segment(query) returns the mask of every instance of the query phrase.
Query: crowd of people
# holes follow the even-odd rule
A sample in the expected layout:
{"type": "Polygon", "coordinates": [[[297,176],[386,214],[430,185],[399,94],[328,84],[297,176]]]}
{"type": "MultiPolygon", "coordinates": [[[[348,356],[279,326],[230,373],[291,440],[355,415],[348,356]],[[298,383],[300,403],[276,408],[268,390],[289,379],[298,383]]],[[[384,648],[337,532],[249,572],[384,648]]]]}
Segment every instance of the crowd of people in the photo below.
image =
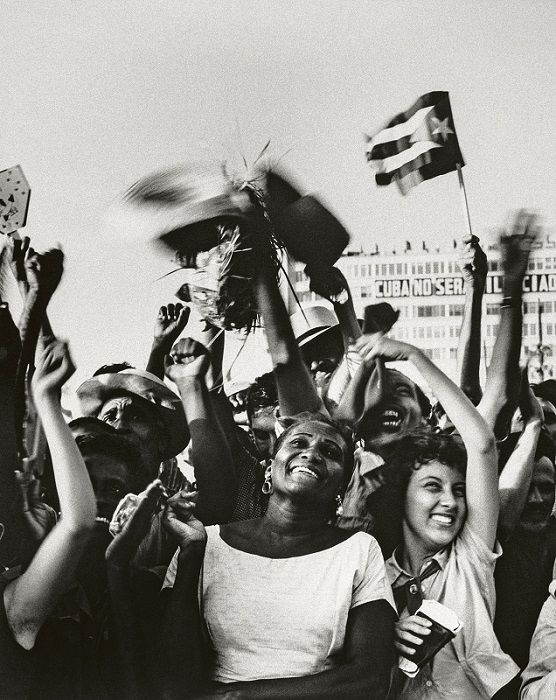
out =
{"type": "Polygon", "coordinates": [[[303,698],[552,699],[556,697],[556,530],[553,512],[555,496],[556,380],[529,385],[526,368],[520,368],[523,279],[538,230],[537,217],[523,210],[500,239],[503,292],[497,338],[484,386],[479,382],[482,301],[487,273],[487,259],[476,236],[464,239],[458,256],[466,297],[459,342],[457,380],[451,381],[421,349],[388,336],[391,327],[404,321],[385,303],[367,309],[363,324],[357,318],[347,282],[335,266],[311,278],[312,289],[330,303],[319,312],[307,309],[300,330],[288,313],[271,258],[259,257],[251,285],[255,306],[266,335],[273,371],[258,377],[246,390],[227,397],[221,379],[226,334],[207,320],[203,343],[188,336],[189,304],[172,302],[159,309],[147,368],[106,363],[76,389],[82,414],[67,421],[61,406],[61,389],[75,371],[67,343],[56,338],[46,311],[64,273],[61,249],[35,252],[25,238],[10,237],[5,252],[25,303],[17,325],[6,302],[0,305],[0,594],[0,698],[303,698]],[[387,362],[410,362],[426,383],[426,391],[387,362]],[[179,470],[176,456],[185,453],[195,479],[179,470]]]}

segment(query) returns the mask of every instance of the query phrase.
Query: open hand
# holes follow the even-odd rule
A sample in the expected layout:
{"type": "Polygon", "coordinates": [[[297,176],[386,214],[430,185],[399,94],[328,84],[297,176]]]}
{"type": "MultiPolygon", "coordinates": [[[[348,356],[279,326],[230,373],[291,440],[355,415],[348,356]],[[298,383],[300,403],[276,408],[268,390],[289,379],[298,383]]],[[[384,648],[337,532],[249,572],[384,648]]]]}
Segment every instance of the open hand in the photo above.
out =
{"type": "Polygon", "coordinates": [[[20,490],[22,505],[23,517],[31,536],[35,542],[41,542],[56,523],[57,520],[56,511],[41,500],[41,486],[40,481],[31,471],[23,471],[15,470],[15,478],[20,490]]]}
{"type": "Polygon", "coordinates": [[[154,342],[159,345],[163,345],[169,350],[177,339],[186,326],[190,315],[190,308],[179,303],[175,304],[171,303],[160,307],[155,321],[154,332],[154,342]]]}
{"type": "Polygon", "coordinates": [[[483,291],[485,286],[488,270],[488,265],[487,258],[479,243],[479,237],[472,235],[468,235],[463,240],[461,249],[457,261],[458,266],[464,279],[465,285],[469,288],[474,288],[483,291]]]}
{"type": "Polygon", "coordinates": [[[523,209],[516,214],[510,233],[502,233],[500,237],[501,263],[504,277],[503,284],[503,296],[510,296],[521,293],[523,279],[526,273],[530,254],[539,231],[538,217],[534,214],[523,209]]]}
{"type": "Polygon", "coordinates": [[[33,394],[36,398],[43,395],[58,396],[61,389],[65,382],[72,376],[75,371],[75,367],[69,352],[69,348],[66,342],[53,338],[45,343],[44,349],[38,354],[35,371],[32,381],[33,394]]]}
{"type": "Polygon", "coordinates": [[[166,531],[177,539],[181,549],[192,544],[204,544],[207,537],[205,527],[194,515],[194,510],[196,506],[198,498],[198,491],[192,491],[182,490],[168,500],[163,519],[163,525],[166,531]]]}
{"type": "Polygon", "coordinates": [[[166,376],[175,383],[188,378],[196,378],[205,377],[210,365],[210,358],[207,350],[204,345],[190,338],[182,338],[174,346],[171,351],[165,368],[166,376]]]}
{"type": "Polygon", "coordinates": [[[425,639],[431,632],[431,622],[427,619],[418,615],[412,615],[399,620],[395,626],[395,645],[398,651],[404,656],[411,658],[415,653],[415,648],[422,645],[425,639]]]}

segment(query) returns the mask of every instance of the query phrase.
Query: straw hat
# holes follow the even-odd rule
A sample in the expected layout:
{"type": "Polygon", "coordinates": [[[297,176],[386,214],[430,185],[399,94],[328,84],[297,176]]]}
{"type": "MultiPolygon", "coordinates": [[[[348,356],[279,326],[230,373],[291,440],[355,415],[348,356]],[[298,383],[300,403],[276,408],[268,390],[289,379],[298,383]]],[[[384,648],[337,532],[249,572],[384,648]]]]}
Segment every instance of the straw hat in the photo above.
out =
{"type": "Polygon", "coordinates": [[[131,394],[154,405],[166,428],[168,437],[161,460],[169,459],[182,451],[190,438],[185,416],[180,398],[161,380],[155,375],[145,370],[133,369],[126,369],[119,372],[100,374],[85,381],[77,388],[77,395],[83,415],[96,417],[108,399],[121,394],[131,394]]]}

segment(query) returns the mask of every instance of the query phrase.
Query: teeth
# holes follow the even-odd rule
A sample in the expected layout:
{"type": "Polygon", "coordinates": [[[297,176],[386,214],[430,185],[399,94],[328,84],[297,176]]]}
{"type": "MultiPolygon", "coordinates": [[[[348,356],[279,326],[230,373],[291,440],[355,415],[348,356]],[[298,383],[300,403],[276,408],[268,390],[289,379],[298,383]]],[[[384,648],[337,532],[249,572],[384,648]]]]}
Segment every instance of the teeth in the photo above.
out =
{"type": "Polygon", "coordinates": [[[307,474],[316,479],[318,479],[319,478],[317,473],[309,468],[304,466],[294,466],[291,471],[292,473],[298,471],[307,474]]]}
{"type": "Polygon", "coordinates": [[[437,514],[432,514],[431,519],[443,524],[450,525],[454,522],[454,518],[453,516],[437,514]]]}

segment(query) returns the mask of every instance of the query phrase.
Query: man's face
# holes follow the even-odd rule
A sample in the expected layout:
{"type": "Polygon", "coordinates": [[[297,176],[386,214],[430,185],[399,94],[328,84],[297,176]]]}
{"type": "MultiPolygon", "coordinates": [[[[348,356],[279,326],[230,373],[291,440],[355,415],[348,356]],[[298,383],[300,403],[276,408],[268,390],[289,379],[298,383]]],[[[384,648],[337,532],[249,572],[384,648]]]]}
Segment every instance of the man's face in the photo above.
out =
{"type": "Polygon", "coordinates": [[[376,372],[370,379],[367,386],[365,400],[366,412],[361,422],[360,428],[361,436],[374,448],[386,447],[397,440],[406,432],[416,428],[423,423],[423,416],[414,382],[400,372],[388,368],[385,372],[386,380],[383,391],[377,394],[377,387],[373,385],[376,380],[376,372]],[[374,397],[378,396],[378,402],[374,397]]]}
{"type": "Polygon", "coordinates": [[[144,399],[130,395],[124,395],[111,398],[103,406],[99,414],[98,418],[125,434],[133,445],[140,451],[144,465],[156,467],[161,461],[161,446],[163,437],[154,406],[144,399]]]}
{"type": "Polygon", "coordinates": [[[555,495],[555,470],[553,462],[546,455],[536,460],[526,503],[518,525],[519,531],[529,534],[541,534],[546,526],[554,505],[555,495]]]}
{"type": "Polygon", "coordinates": [[[98,516],[110,520],[120,500],[128,493],[132,491],[132,485],[127,464],[120,460],[105,454],[92,453],[84,455],[84,459],[91,481],[97,502],[98,516]]]}
{"type": "Polygon", "coordinates": [[[342,357],[343,351],[343,347],[338,343],[337,334],[326,332],[307,343],[301,349],[304,360],[309,369],[320,396],[324,394],[330,380],[342,357]]]}

